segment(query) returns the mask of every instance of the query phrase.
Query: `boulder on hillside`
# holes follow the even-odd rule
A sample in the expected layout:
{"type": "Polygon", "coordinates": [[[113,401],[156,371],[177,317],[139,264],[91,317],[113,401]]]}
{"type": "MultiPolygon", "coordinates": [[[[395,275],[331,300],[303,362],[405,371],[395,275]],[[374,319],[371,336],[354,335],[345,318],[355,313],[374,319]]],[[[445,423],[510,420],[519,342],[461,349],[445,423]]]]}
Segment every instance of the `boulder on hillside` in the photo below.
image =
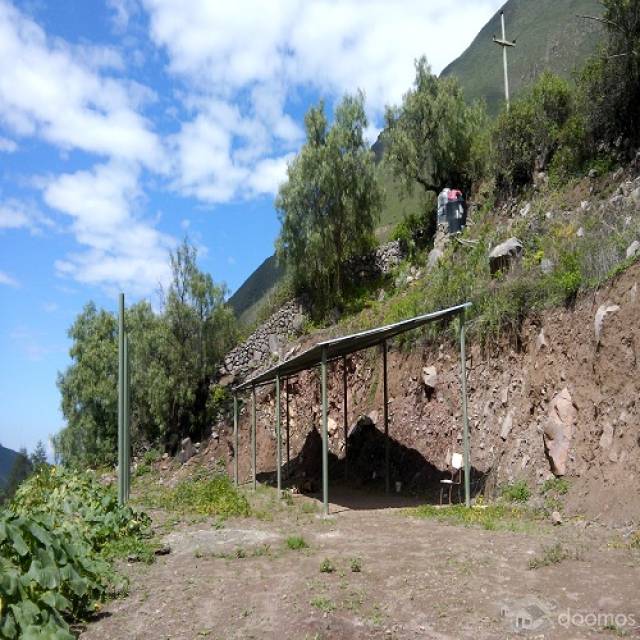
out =
{"type": "Polygon", "coordinates": [[[190,438],[188,437],[181,440],[181,447],[180,451],[178,455],[178,461],[182,464],[186,463],[190,459],[194,456],[196,452],[194,448],[190,438]]]}
{"type": "Polygon", "coordinates": [[[505,417],[503,421],[501,429],[500,436],[503,441],[506,441],[512,429],[513,423],[513,416],[510,410],[505,417]]]}
{"type": "Polygon", "coordinates": [[[596,344],[596,346],[599,345],[605,320],[608,315],[618,312],[621,308],[617,305],[602,304],[598,309],[595,315],[594,322],[594,329],[596,344]]]}
{"type": "Polygon", "coordinates": [[[427,269],[433,269],[438,263],[442,258],[444,254],[442,250],[438,248],[434,248],[429,252],[427,260],[427,269]]]}
{"type": "Polygon", "coordinates": [[[422,380],[427,392],[432,392],[436,389],[437,381],[437,370],[435,366],[427,366],[422,368],[422,380]]]}
{"type": "Polygon", "coordinates": [[[575,423],[577,418],[577,411],[569,391],[566,387],[556,394],[550,403],[548,415],[543,432],[545,449],[551,465],[552,472],[557,476],[563,476],[566,472],[566,465],[575,423]]]}
{"type": "Polygon", "coordinates": [[[629,259],[634,257],[640,253],[640,243],[638,240],[634,240],[629,246],[626,251],[626,258],[629,259]]]}
{"type": "Polygon", "coordinates": [[[493,248],[489,255],[490,271],[492,275],[500,271],[507,271],[515,261],[521,258],[523,251],[523,245],[517,238],[513,237],[493,248]]]}

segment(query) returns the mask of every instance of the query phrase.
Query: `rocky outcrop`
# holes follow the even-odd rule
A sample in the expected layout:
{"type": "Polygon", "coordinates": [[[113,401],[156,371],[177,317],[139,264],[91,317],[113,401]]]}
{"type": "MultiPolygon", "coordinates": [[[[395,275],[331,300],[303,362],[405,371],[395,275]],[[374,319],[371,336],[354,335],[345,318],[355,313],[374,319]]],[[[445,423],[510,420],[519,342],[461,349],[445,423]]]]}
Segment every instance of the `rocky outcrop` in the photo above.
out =
{"type": "Polygon", "coordinates": [[[188,436],[181,441],[181,448],[178,454],[177,458],[180,463],[183,464],[185,463],[195,455],[196,451],[191,440],[188,436]]]}
{"type": "Polygon", "coordinates": [[[599,345],[601,338],[606,317],[611,314],[618,312],[621,308],[617,305],[603,304],[598,309],[595,315],[594,324],[594,329],[596,345],[599,345]]]}
{"type": "Polygon", "coordinates": [[[566,474],[567,460],[572,439],[573,431],[577,416],[577,411],[569,391],[566,386],[562,391],[555,395],[550,404],[548,417],[544,427],[544,442],[547,455],[550,461],[552,473],[557,476],[562,476],[566,474]]]}
{"type": "Polygon", "coordinates": [[[493,248],[489,255],[490,270],[492,274],[502,271],[507,271],[511,266],[513,262],[522,256],[523,245],[517,238],[513,237],[509,239],[493,248]]]}

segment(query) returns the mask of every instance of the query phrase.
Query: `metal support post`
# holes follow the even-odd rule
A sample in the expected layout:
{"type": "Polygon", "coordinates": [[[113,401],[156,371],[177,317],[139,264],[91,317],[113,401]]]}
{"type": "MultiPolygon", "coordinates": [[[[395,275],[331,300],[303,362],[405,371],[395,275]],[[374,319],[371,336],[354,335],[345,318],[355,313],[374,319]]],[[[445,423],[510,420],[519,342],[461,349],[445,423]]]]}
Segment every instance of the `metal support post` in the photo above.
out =
{"type": "Polygon", "coordinates": [[[286,412],[286,458],[287,462],[286,467],[286,477],[288,481],[290,477],[290,410],[289,381],[288,377],[285,381],[286,412]]]}
{"type": "Polygon", "coordinates": [[[390,492],[390,444],[389,439],[388,392],[387,358],[387,343],[385,339],[382,344],[383,352],[383,408],[384,424],[385,446],[385,490],[388,495],[390,492]]]}
{"type": "Polygon", "coordinates": [[[252,387],[252,417],[251,426],[252,434],[251,438],[252,454],[252,470],[253,490],[255,491],[257,487],[257,457],[256,434],[256,392],[255,387],[252,387]]]}
{"type": "Polygon", "coordinates": [[[322,351],[321,368],[321,385],[322,407],[322,475],[323,497],[323,512],[325,516],[329,516],[328,481],[328,405],[327,382],[327,357],[326,348],[323,347],[322,351]]]}
{"type": "Polygon", "coordinates": [[[129,340],[128,333],[125,328],[124,345],[124,399],[123,415],[124,419],[123,432],[123,440],[124,444],[123,451],[124,493],[124,503],[128,502],[130,494],[131,445],[130,430],[130,363],[129,340]]]}
{"type": "Polygon", "coordinates": [[[345,480],[348,479],[348,409],[347,386],[347,360],[346,356],[343,356],[343,417],[344,439],[344,446],[345,456],[344,460],[345,470],[345,480]]]}
{"type": "Polygon", "coordinates": [[[118,458],[118,500],[120,505],[124,504],[124,294],[120,292],[119,297],[118,338],[118,458]]]}
{"type": "Polygon", "coordinates": [[[469,432],[467,402],[466,373],[465,331],[465,313],[463,310],[459,318],[460,336],[461,379],[462,406],[463,426],[464,467],[464,477],[465,503],[468,508],[470,505],[470,451],[469,432]]]}
{"type": "Polygon", "coordinates": [[[238,422],[238,398],[236,393],[234,393],[233,400],[234,424],[233,436],[234,444],[234,483],[237,488],[239,485],[239,445],[238,422]]]}
{"type": "Polygon", "coordinates": [[[281,474],[282,458],[282,448],[281,425],[281,409],[280,394],[281,380],[279,374],[276,377],[276,448],[277,458],[276,465],[277,485],[278,497],[282,497],[282,478],[281,474]]]}

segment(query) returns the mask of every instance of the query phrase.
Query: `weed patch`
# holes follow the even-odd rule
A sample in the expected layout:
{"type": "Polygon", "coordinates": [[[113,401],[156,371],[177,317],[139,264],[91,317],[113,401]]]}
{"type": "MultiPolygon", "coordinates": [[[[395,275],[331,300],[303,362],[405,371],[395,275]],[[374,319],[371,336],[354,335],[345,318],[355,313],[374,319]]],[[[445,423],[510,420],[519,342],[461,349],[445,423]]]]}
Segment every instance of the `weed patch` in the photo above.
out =
{"type": "Polygon", "coordinates": [[[286,539],[286,545],[288,549],[293,550],[299,550],[303,549],[308,548],[308,544],[303,537],[298,535],[290,536],[286,539]]]}
{"type": "Polygon", "coordinates": [[[520,480],[516,482],[502,486],[501,493],[502,497],[510,502],[526,503],[531,496],[531,491],[525,480],[520,480]]]}
{"type": "Polygon", "coordinates": [[[316,596],[310,601],[310,605],[326,613],[332,612],[336,610],[336,606],[332,599],[323,596],[316,596]]]}
{"type": "Polygon", "coordinates": [[[436,520],[448,524],[468,526],[480,526],[488,530],[498,530],[527,531],[536,521],[539,515],[535,512],[514,505],[493,504],[489,505],[475,506],[468,508],[464,505],[453,505],[449,507],[438,507],[431,505],[426,505],[405,510],[407,515],[436,520]]]}
{"type": "Polygon", "coordinates": [[[565,547],[559,542],[549,546],[543,547],[542,554],[529,560],[529,569],[534,570],[543,567],[558,564],[567,559],[581,560],[581,556],[579,551],[571,551],[565,547]]]}
{"type": "Polygon", "coordinates": [[[248,516],[250,512],[250,507],[246,498],[235,487],[227,476],[221,474],[210,477],[202,475],[181,481],[174,489],[147,496],[147,501],[151,506],[163,508],[170,511],[183,512],[190,512],[209,516],[214,515],[223,520],[229,517],[240,516],[248,516]]]}
{"type": "Polygon", "coordinates": [[[335,571],[335,567],[332,562],[329,558],[326,558],[321,562],[320,567],[320,572],[323,573],[332,573],[335,571]]]}

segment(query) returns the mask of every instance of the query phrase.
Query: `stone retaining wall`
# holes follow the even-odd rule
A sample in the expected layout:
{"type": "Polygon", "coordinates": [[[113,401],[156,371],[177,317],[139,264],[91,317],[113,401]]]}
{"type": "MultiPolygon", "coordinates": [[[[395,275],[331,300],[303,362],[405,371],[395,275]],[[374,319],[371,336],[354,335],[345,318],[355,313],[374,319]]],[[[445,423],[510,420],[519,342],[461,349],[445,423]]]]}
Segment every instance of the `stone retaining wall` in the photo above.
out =
{"type": "MultiPolygon", "coordinates": [[[[305,305],[302,300],[294,299],[286,303],[241,344],[237,346],[225,357],[224,364],[220,372],[222,376],[231,376],[244,378],[256,370],[265,368],[284,357],[291,339],[301,334],[306,318],[305,305]]],[[[390,272],[405,257],[398,240],[381,245],[368,255],[350,260],[347,264],[347,276],[354,280],[368,280],[390,272]]]]}

